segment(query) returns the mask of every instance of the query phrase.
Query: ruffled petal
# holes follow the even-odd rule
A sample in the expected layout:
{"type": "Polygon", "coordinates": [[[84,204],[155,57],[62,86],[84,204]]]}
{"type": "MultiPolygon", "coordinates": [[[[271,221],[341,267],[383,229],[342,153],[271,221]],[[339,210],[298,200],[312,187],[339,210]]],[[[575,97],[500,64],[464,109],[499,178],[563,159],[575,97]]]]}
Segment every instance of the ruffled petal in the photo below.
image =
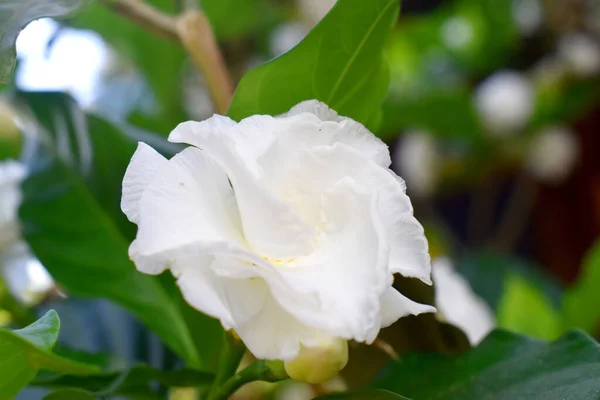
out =
{"type": "Polygon", "coordinates": [[[429,305],[417,303],[411,300],[392,287],[389,287],[381,297],[381,328],[386,327],[392,324],[402,317],[409,315],[418,315],[422,313],[436,312],[436,308],[429,305]]]}
{"type": "Polygon", "coordinates": [[[121,209],[130,221],[137,224],[139,221],[139,205],[142,195],[155,176],[159,169],[166,167],[168,161],[151,147],[140,141],[127,169],[123,180],[122,187],[121,209]]]}
{"type": "MultiPolygon", "coordinates": [[[[313,347],[327,340],[329,336],[324,332],[302,323],[280,305],[274,297],[269,294],[264,298],[261,310],[251,319],[243,323],[236,324],[235,330],[253,355],[260,359],[271,359],[292,360],[297,357],[300,351],[300,346],[313,347]]],[[[264,281],[257,281],[258,285],[262,284],[268,293],[268,288],[264,281]]]]}
{"type": "Polygon", "coordinates": [[[413,210],[409,197],[405,194],[403,181],[387,168],[383,168],[354,149],[342,143],[337,143],[332,146],[320,146],[304,152],[293,162],[286,164],[285,170],[281,169],[279,175],[274,175],[270,185],[285,195],[286,201],[300,211],[303,219],[315,224],[321,216],[321,194],[345,177],[350,177],[364,190],[370,193],[378,193],[379,202],[377,208],[390,244],[390,271],[409,277],[415,277],[430,285],[431,268],[427,241],[422,227],[413,215],[413,210]]]}
{"type": "Polygon", "coordinates": [[[173,257],[177,257],[177,249],[193,243],[201,251],[208,255],[213,255],[217,250],[232,252],[248,247],[242,234],[238,211],[233,191],[223,170],[211,159],[198,149],[190,147],[176,155],[157,171],[153,179],[144,192],[139,202],[140,213],[138,234],[130,249],[130,255],[141,272],[154,274],[159,273],[170,266],[173,257]]]}
{"type": "Polygon", "coordinates": [[[252,248],[261,255],[275,259],[282,259],[302,256],[310,253],[312,249],[314,232],[312,228],[305,224],[293,209],[276,197],[259,182],[250,163],[245,162],[236,149],[236,143],[232,134],[222,130],[221,118],[216,119],[220,123],[214,124],[214,117],[200,123],[189,122],[181,124],[171,133],[169,140],[176,142],[186,142],[201,148],[225,170],[234,189],[239,208],[245,236],[252,248]]]}
{"type": "MultiPolygon", "coordinates": [[[[340,131],[336,134],[335,141],[346,144],[360,152],[366,157],[384,167],[389,167],[391,163],[391,159],[387,145],[382,141],[371,133],[368,129],[361,124],[349,118],[337,115],[337,112],[331,109],[324,103],[314,100],[308,100],[300,103],[293,107],[283,116],[296,116],[304,114],[309,114],[314,115],[322,121],[330,121],[339,122],[340,131]]],[[[327,144],[332,144],[335,142],[331,142],[327,144]]]]}

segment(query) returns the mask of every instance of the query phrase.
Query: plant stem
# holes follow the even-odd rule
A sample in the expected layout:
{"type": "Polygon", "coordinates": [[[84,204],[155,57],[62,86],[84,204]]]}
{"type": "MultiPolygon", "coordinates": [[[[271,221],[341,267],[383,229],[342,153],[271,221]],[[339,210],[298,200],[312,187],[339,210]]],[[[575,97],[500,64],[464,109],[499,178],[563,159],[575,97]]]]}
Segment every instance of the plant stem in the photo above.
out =
{"type": "Polygon", "coordinates": [[[190,9],[183,12],[177,22],[177,31],[180,39],[183,46],[189,54],[193,63],[196,67],[204,76],[216,111],[220,114],[225,114],[229,106],[233,92],[233,85],[228,73],[211,26],[207,17],[199,10],[190,9]]]}
{"type": "Polygon", "coordinates": [[[242,341],[231,332],[225,332],[223,338],[224,344],[220,359],[216,376],[208,396],[209,400],[217,399],[217,393],[222,385],[235,374],[241,360],[246,350],[246,349],[242,341]]]}
{"type": "Polygon", "coordinates": [[[223,400],[228,399],[231,395],[245,384],[256,381],[275,382],[287,379],[289,378],[284,368],[283,362],[276,360],[259,360],[230,378],[220,387],[213,397],[209,397],[210,400],[223,400]]]}
{"type": "Polygon", "coordinates": [[[100,2],[106,6],[150,31],[172,40],[178,40],[178,36],[176,26],[177,18],[166,14],[160,10],[148,4],[141,0],[100,0],[100,2]]]}
{"type": "Polygon", "coordinates": [[[194,65],[204,77],[216,111],[221,114],[225,114],[229,106],[233,92],[233,85],[208,18],[198,9],[190,8],[184,11],[178,16],[169,15],[141,0],[99,0],[102,4],[150,31],[166,38],[180,42],[189,55],[194,65]]]}

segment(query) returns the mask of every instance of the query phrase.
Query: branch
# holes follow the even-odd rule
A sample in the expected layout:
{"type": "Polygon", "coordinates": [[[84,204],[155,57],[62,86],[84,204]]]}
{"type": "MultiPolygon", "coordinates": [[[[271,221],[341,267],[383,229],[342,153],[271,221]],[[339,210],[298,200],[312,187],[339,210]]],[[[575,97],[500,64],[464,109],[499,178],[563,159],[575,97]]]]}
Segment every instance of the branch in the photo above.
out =
{"type": "Polygon", "coordinates": [[[166,14],[141,0],[99,0],[102,4],[150,31],[172,40],[179,40],[176,27],[177,18],[166,14]]]}
{"type": "Polygon", "coordinates": [[[186,11],[179,17],[176,25],[178,34],[182,44],[190,56],[192,61],[195,66],[204,76],[216,111],[220,114],[225,114],[229,106],[233,92],[233,86],[210,24],[207,17],[201,11],[191,9],[186,11]]]}

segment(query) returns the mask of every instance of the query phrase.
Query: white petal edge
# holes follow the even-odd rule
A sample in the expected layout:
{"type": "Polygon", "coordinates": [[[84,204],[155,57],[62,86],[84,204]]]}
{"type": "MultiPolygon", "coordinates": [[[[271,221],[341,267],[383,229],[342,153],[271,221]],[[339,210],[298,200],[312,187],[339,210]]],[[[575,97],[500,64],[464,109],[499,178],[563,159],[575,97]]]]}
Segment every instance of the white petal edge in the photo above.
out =
{"type": "Polygon", "coordinates": [[[432,306],[415,302],[403,295],[393,287],[389,287],[381,297],[381,327],[383,328],[391,325],[402,317],[410,315],[418,315],[422,313],[436,313],[436,308],[432,306]]]}
{"type": "Polygon", "coordinates": [[[147,187],[139,201],[140,216],[138,223],[138,234],[130,249],[130,255],[139,270],[151,274],[157,274],[168,268],[173,258],[177,256],[177,250],[193,243],[206,255],[212,255],[219,251],[235,252],[242,251],[247,247],[243,237],[234,195],[226,175],[219,166],[199,149],[190,147],[176,155],[157,171],[152,181],[147,187]]]}
{"type": "Polygon", "coordinates": [[[142,142],[139,142],[125,173],[122,186],[121,209],[130,221],[137,224],[139,221],[139,203],[143,193],[155,176],[157,171],[167,165],[168,161],[151,147],[142,142]]]}

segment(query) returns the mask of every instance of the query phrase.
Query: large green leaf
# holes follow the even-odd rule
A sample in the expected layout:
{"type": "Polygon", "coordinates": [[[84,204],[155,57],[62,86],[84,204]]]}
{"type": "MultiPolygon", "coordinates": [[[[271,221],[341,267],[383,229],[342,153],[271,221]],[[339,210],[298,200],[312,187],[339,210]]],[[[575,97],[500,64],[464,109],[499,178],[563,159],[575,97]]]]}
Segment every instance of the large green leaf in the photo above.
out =
{"type": "Polygon", "coordinates": [[[2,0],[0,3],[0,83],[7,83],[10,79],[15,65],[16,57],[15,42],[20,31],[30,22],[43,17],[60,17],[68,15],[83,5],[86,0],[2,0]]]}
{"type": "Polygon", "coordinates": [[[336,393],[328,394],[318,397],[314,400],[333,400],[337,399],[348,400],[412,400],[408,398],[388,391],[382,390],[373,390],[369,391],[350,393],[336,393]]]}
{"type": "Polygon", "coordinates": [[[215,379],[212,374],[187,368],[169,371],[160,370],[144,364],[139,364],[121,372],[105,372],[85,377],[73,375],[62,375],[56,374],[39,377],[32,382],[33,385],[56,389],[52,398],[61,398],[68,399],[74,389],[81,396],[87,395],[93,398],[114,395],[130,396],[137,398],[161,398],[155,389],[151,386],[154,382],[158,382],[168,387],[197,387],[209,385],[215,379]]]}
{"type": "Polygon", "coordinates": [[[164,342],[191,365],[199,365],[196,348],[182,314],[179,301],[163,286],[158,278],[138,273],[127,255],[130,236],[121,229],[118,206],[122,176],[135,144],[114,126],[96,118],[80,115],[72,119],[80,121],[74,125],[85,125],[96,130],[83,129],[73,132],[69,130],[68,115],[63,114],[58,97],[49,97],[43,103],[48,114],[39,113],[41,131],[37,133],[41,139],[30,143],[28,162],[31,173],[23,185],[24,201],[20,211],[25,236],[35,253],[59,283],[71,294],[86,297],[108,298],[129,310],[162,338],[164,342]],[[72,135],[78,136],[78,141],[69,141],[72,135]]]}
{"type": "Polygon", "coordinates": [[[549,343],[514,334],[507,331],[498,330],[494,332],[483,341],[480,346],[458,357],[448,357],[437,354],[419,354],[405,357],[390,366],[386,374],[372,385],[374,387],[390,390],[415,399],[433,399],[471,400],[475,399],[514,400],[557,400],[561,399],[596,400],[600,393],[600,346],[591,338],[579,331],[571,331],[556,341],[549,343]]]}
{"type": "Polygon", "coordinates": [[[0,329],[0,399],[11,399],[34,378],[40,369],[46,369],[76,375],[87,375],[99,372],[98,367],[69,360],[53,354],[52,350],[56,342],[60,326],[60,321],[55,311],[51,310],[37,321],[23,329],[12,331],[5,329],[0,329]]]}
{"type": "Polygon", "coordinates": [[[303,41],[287,53],[247,73],[238,86],[228,113],[233,118],[237,120],[256,114],[281,114],[302,100],[315,99],[323,101],[341,114],[367,124],[374,117],[386,93],[389,80],[388,70],[381,53],[384,42],[397,18],[400,0],[340,0],[329,13],[306,37],[303,41]]]}

